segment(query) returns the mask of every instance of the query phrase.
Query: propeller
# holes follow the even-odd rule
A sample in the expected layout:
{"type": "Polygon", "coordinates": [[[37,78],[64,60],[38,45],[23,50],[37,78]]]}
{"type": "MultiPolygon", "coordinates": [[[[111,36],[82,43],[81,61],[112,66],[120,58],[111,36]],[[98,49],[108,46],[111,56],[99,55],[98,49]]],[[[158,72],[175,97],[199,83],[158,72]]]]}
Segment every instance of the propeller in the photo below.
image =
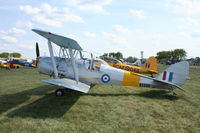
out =
{"type": "Polygon", "coordinates": [[[36,57],[38,58],[40,55],[39,49],[38,42],[36,42],[36,57]]]}
{"type": "Polygon", "coordinates": [[[36,67],[37,67],[40,54],[38,43],[37,41],[36,43],[36,67]]]}

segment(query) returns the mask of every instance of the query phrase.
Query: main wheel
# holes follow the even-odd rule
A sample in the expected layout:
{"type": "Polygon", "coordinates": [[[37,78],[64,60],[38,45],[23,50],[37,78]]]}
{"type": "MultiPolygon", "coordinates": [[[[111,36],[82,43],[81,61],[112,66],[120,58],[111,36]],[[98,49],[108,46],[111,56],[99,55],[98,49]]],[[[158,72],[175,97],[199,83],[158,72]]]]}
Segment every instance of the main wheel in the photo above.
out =
{"type": "Polygon", "coordinates": [[[64,90],[62,89],[58,89],[55,91],[55,95],[59,97],[64,95],[64,90]]]}

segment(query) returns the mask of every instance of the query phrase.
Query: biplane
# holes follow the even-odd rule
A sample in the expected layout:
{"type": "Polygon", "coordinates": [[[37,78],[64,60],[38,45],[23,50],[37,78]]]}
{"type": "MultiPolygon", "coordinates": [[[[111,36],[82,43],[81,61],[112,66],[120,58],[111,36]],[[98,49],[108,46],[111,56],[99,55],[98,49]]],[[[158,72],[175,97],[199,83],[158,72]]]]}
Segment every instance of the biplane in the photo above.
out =
{"type": "Polygon", "coordinates": [[[143,74],[151,74],[151,75],[155,74],[159,74],[159,72],[157,70],[157,61],[155,57],[151,56],[144,64],[143,66],[138,66],[126,64],[121,62],[121,61],[114,58],[109,58],[111,57],[104,58],[104,59],[110,66],[121,69],[132,72],[143,74]]]}
{"type": "Polygon", "coordinates": [[[183,61],[172,65],[159,75],[154,78],[143,75],[137,73],[126,71],[116,68],[109,66],[104,60],[92,57],[92,53],[90,58],[84,58],[82,54],[83,50],[79,44],[75,40],[62,36],[53,33],[35,29],[32,30],[48,40],[48,45],[49,50],[50,54],[50,57],[40,57],[38,45],[36,45],[36,50],[38,62],[37,61],[38,71],[41,73],[52,76],[54,78],[43,80],[44,82],[55,85],[60,87],[55,92],[56,96],[62,96],[64,93],[64,89],[66,88],[86,93],[88,92],[92,84],[111,84],[124,86],[141,87],[148,87],[166,89],[173,90],[177,88],[181,89],[180,85],[183,85],[186,81],[188,73],[189,65],[187,61],[183,61]],[[53,43],[60,47],[59,54],[58,56],[55,56],[52,47],[53,43]]]}

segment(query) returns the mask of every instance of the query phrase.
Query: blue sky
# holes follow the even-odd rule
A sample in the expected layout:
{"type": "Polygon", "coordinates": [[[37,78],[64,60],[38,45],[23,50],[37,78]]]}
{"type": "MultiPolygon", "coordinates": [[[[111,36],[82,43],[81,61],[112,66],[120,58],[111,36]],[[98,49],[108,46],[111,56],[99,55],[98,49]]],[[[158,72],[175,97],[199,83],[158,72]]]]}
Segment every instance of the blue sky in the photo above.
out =
{"type": "Polygon", "coordinates": [[[34,58],[35,56],[35,44],[36,40],[40,44],[41,55],[48,55],[47,42],[45,39],[36,34],[30,30],[34,28],[48,31],[72,38],[78,41],[82,48],[87,51],[92,52],[97,55],[100,55],[106,52],[114,52],[121,51],[125,57],[130,56],[140,57],[140,51],[144,51],[144,57],[155,56],[158,51],[167,50],[172,50],[178,48],[182,48],[186,50],[188,54],[188,58],[199,56],[200,46],[199,48],[200,40],[200,0],[127,0],[125,1],[113,0],[45,0],[41,1],[37,0],[0,0],[0,15],[1,19],[0,28],[0,52],[18,52],[22,53],[23,57],[34,58]]]}

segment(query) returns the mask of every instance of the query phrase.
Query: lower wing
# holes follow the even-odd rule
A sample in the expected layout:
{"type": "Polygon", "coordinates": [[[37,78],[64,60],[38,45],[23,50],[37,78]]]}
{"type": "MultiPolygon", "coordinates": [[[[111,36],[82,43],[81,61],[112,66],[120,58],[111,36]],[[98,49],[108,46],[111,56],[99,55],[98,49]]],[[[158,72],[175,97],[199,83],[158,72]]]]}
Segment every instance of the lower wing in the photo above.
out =
{"type": "Polygon", "coordinates": [[[67,88],[78,91],[86,93],[89,91],[90,87],[90,86],[81,82],[76,83],[76,82],[77,81],[66,78],[62,78],[64,79],[55,79],[41,80],[44,82],[55,85],[67,88]]]}

